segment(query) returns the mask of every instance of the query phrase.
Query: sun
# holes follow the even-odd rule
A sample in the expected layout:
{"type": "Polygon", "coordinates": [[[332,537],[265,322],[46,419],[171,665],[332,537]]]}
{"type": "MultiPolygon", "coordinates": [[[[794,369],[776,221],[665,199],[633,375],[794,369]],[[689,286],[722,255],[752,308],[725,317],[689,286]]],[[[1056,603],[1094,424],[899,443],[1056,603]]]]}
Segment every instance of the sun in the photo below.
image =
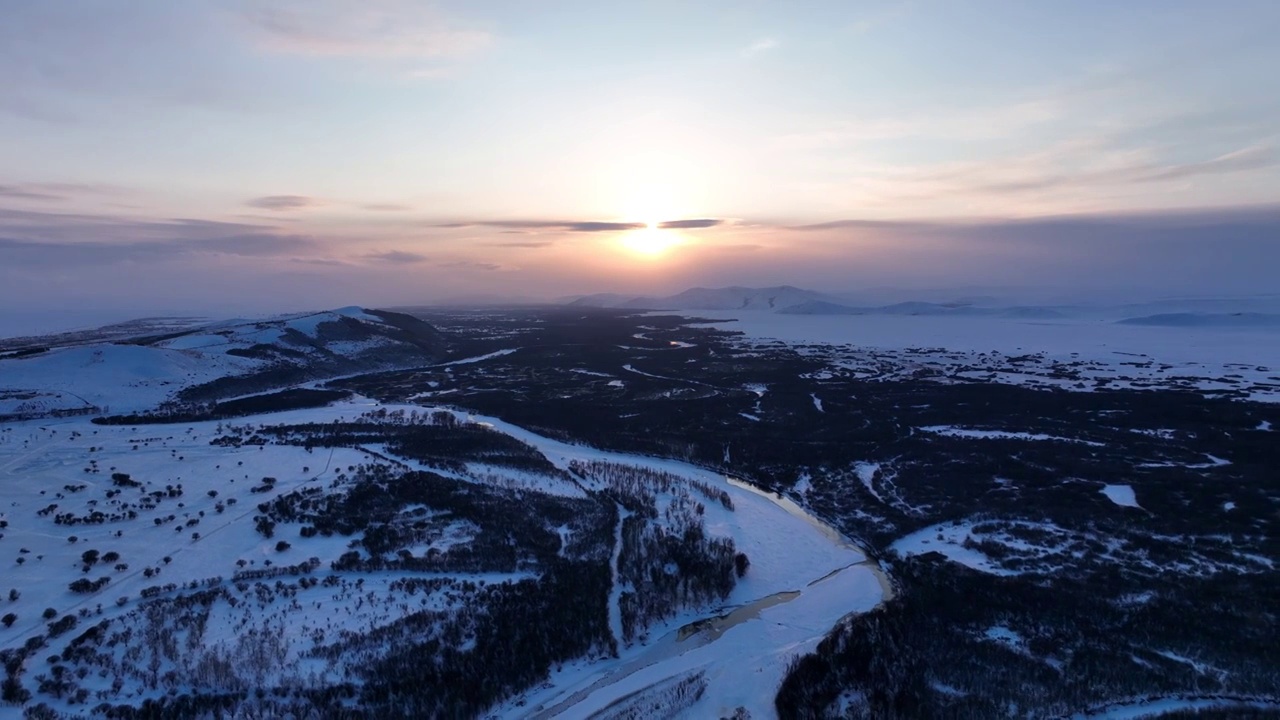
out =
{"type": "Polygon", "coordinates": [[[680,238],[675,232],[661,229],[659,221],[649,221],[644,223],[644,227],[626,233],[620,240],[622,246],[635,255],[651,259],[663,256],[671,249],[680,243],[680,238]]]}

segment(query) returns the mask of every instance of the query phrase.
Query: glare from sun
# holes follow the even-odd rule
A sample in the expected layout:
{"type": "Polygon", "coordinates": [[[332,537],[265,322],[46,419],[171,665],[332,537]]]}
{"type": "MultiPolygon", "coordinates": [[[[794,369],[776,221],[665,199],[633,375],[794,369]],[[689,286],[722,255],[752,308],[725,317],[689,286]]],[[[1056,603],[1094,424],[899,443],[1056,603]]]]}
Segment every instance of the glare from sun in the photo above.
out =
{"type": "Polygon", "coordinates": [[[680,243],[679,235],[672,231],[660,229],[660,224],[654,221],[645,223],[644,228],[631,231],[622,236],[620,240],[622,246],[635,255],[651,259],[663,256],[672,248],[680,243]]]}

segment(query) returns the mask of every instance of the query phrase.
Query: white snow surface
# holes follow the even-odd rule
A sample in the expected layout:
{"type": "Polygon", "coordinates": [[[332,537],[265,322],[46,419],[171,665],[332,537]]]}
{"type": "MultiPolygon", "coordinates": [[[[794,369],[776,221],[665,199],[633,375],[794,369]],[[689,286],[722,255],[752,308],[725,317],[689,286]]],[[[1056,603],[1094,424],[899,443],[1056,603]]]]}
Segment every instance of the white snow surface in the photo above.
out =
{"type": "Polygon", "coordinates": [[[885,502],[884,498],[880,495],[874,485],[874,479],[875,475],[881,468],[880,463],[873,463],[861,462],[854,465],[854,469],[855,473],[868,492],[874,496],[881,504],[885,502]]]}
{"type": "Polygon", "coordinates": [[[1025,640],[1020,634],[1006,626],[1000,625],[996,625],[987,629],[984,634],[987,639],[1016,648],[1022,648],[1025,644],[1025,640]]]}
{"type": "Polygon", "coordinates": [[[924,426],[917,429],[928,433],[956,437],[976,439],[1009,439],[1035,441],[1053,441],[1079,443],[1094,446],[1102,446],[1101,443],[1038,433],[1031,433],[1015,431],[963,428],[952,426],[924,426]]]}
{"type": "MultiPolygon", "coordinates": [[[[1080,390],[1099,380],[1113,383],[1111,387],[1152,387],[1161,383],[1187,384],[1209,392],[1246,388],[1254,401],[1280,402],[1274,378],[1280,374],[1280,333],[1273,328],[1202,326],[1151,326],[1122,324],[1084,314],[1076,317],[1046,318],[877,314],[855,315],[798,315],[742,310],[715,311],[716,320],[697,325],[744,333],[744,344],[779,341],[795,346],[816,345],[890,351],[918,348],[927,352],[905,358],[913,366],[942,367],[956,363],[982,366],[974,379],[986,377],[998,382],[1080,390]],[[1078,363],[1086,386],[1079,388],[1076,380],[1053,379],[1031,369],[1050,362],[1078,363]],[[1037,355],[1037,363],[1021,371],[1012,371],[1006,362],[983,363],[979,355],[995,352],[1008,356],[1037,355]]],[[[707,311],[677,311],[689,317],[706,317],[707,311]]]]}
{"type": "Polygon", "coordinates": [[[1107,484],[1099,491],[1104,494],[1113,502],[1117,505],[1136,508],[1140,507],[1137,502],[1135,493],[1132,487],[1126,484],[1107,484]]]}
{"type": "Polygon", "coordinates": [[[954,522],[945,524],[929,526],[898,539],[890,546],[892,550],[902,555],[913,555],[938,552],[952,561],[988,574],[1005,576],[1019,574],[1005,568],[994,562],[986,555],[977,550],[964,547],[963,542],[970,537],[974,522],[954,522]]]}
{"type": "Polygon", "coordinates": [[[151,346],[103,344],[64,348],[25,358],[4,360],[0,365],[0,390],[31,390],[71,395],[82,401],[69,407],[83,407],[88,404],[106,406],[116,413],[153,407],[182,387],[248,371],[261,365],[260,361],[226,355],[222,352],[205,353],[195,350],[151,346]]]}
{"type": "MultiPolygon", "coordinates": [[[[73,410],[95,405],[117,415],[152,408],[185,387],[259,369],[272,361],[228,355],[227,350],[246,349],[258,344],[277,345],[286,349],[300,349],[281,339],[289,329],[314,338],[320,324],[350,318],[381,326],[387,323],[355,307],[329,311],[256,320],[232,320],[207,325],[193,333],[148,344],[101,342],[56,348],[44,353],[0,361],[0,412],[24,410],[5,396],[33,392],[41,397],[28,402],[40,410],[73,410]]],[[[375,335],[370,340],[327,343],[329,351],[349,355],[391,342],[388,338],[375,335]]]]}
{"type": "MultiPolygon", "coordinates": [[[[1280,352],[1280,333],[1242,329],[1132,326],[1094,320],[1022,320],[1009,318],[894,315],[814,316],[721,311],[715,314],[726,321],[707,323],[720,329],[742,331],[749,337],[796,343],[852,344],[879,348],[934,347],[980,352],[995,350],[1021,353],[1044,352],[1053,357],[1070,358],[1074,352],[1083,357],[1115,358],[1116,353],[1148,355],[1169,363],[1240,363],[1274,367],[1280,352]]],[[[707,315],[705,311],[689,315],[707,315]]]]}

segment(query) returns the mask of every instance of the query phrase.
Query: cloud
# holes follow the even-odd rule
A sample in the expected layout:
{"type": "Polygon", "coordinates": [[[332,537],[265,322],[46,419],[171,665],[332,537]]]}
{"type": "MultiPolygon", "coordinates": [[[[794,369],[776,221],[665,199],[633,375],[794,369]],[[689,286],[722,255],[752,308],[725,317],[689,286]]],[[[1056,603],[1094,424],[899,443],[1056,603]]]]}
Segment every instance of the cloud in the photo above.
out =
{"type": "Polygon", "coordinates": [[[257,208],[278,211],[292,210],[315,206],[319,204],[318,200],[306,196],[292,195],[273,195],[254,198],[245,202],[246,205],[257,208]]]}
{"type": "Polygon", "coordinates": [[[152,262],[184,257],[217,255],[256,258],[303,256],[317,257],[323,249],[320,243],[309,237],[284,232],[270,225],[185,218],[143,219],[106,215],[47,212],[0,209],[0,268],[6,265],[65,266],[104,265],[125,262],[152,262]]]}
{"type": "Polygon", "coordinates": [[[411,264],[424,262],[430,259],[426,256],[417,253],[395,250],[383,252],[366,254],[362,257],[369,259],[394,264],[411,264]]]}
{"type": "Polygon", "coordinates": [[[1105,255],[1108,247],[1179,239],[1198,238],[1208,249],[1213,246],[1215,237],[1262,241],[1280,235],[1280,204],[1242,207],[1151,212],[1105,213],[1009,219],[919,221],[846,219],[814,224],[790,226],[782,229],[805,232],[844,230],[860,230],[885,238],[943,237],[965,242],[1041,244],[1047,246],[1075,247],[1089,245],[1105,255]]]}
{"type": "Polygon", "coordinates": [[[608,222],[587,221],[571,223],[564,228],[572,232],[614,232],[641,229],[647,227],[646,223],[634,222],[608,222]]]}
{"type": "Polygon", "coordinates": [[[240,235],[194,239],[175,239],[167,241],[148,241],[124,243],[70,242],[61,241],[49,242],[29,241],[0,238],[0,265],[38,267],[54,269],[81,266],[103,266],[124,263],[154,262],[201,255],[220,255],[257,258],[270,257],[286,257],[299,253],[314,252],[317,245],[307,237],[268,235],[240,235]]]}
{"type": "Polygon", "coordinates": [[[658,229],[698,229],[714,227],[724,224],[726,221],[722,219],[703,218],[705,219],[689,219],[659,222],[658,229]]]}
{"type": "Polygon", "coordinates": [[[412,210],[411,206],[393,203],[369,203],[358,206],[364,210],[376,212],[400,212],[412,210]]]}
{"type": "Polygon", "coordinates": [[[461,26],[428,3],[415,0],[364,0],[356,4],[345,0],[278,0],[271,3],[245,2],[241,4],[241,15],[259,36],[264,47],[275,52],[317,56],[392,58],[438,58],[468,55],[483,49],[494,41],[487,31],[461,26]]]}
{"type": "Polygon", "coordinates": [[[316,258],[295,257],[288,258],[288,262],[297,264],[327,267],[352,267],[352,263],[330,258],[316,258]]]}
{"type": "Polygon", "coordinates": [[[1155,171],[1139,179],[1147,181],[1156,181],[1173,180],[1202,175],[1241,172],[1275,166],[1278,160],[1273,148],[1265,146],[1255,146],[1246,148],[1197,163],[1174,165],[1155,171]]]}
{"type": "Polygon", "coordinates": [[[509,242],[487,243],[486,245],[490,247],[517,248],[541,248],[548,247],[554,244],[552,241],[511,241],[509,242]]]}
{"type": "MultiPolygon", "coordinates": [[[[493,227],[511,231],[552,231],[589,233],[630,231],[649,227],[646,223],[638,222],[588,221],[576,220],[473,220],[435,225],[439,228],[493,227]]],[[[693,229],[713,227],[725,223],[723,219],[684,219],[660,222],[659,229],[693,229]]]]}
{"type": "Polygon", "coordinates": [[[20,199],[25,200],[58,201],[66,199],[65,196],[50,193],[28,188],[23,186],[0,185],[0,198],[20,199]]]}
{"type": "Polygon", "coordinates": [[[316,244],[311,239],[293,235],[253,234],[201,239],[188,241],[179,245],[179,249],[194,252],[253,257],[280,256],[315,250],[316,244]]]}
{"type": "Polygon", "coordinates": [[[764,37],[754,42],[742,51],[743,56],[750,56],[769,51],[775,49],[779,46],[779,42],[775,39],[770,37],[764,37]]]}
{"type": "Polygon", "coordinates": [[[822,279],[850,287],[868,284],[953,287],[970,284],[1047,289],[1071,301],[1092,300],[1094,291],[1138,296],[1156,294],[1274,293],[1274,268],[1280,264],[1280,204],[1260,206],[1136,213],[1105,213],[1006,219],[871,222],[855,219],[798,227],[806,236],[790,240],[782,233],[771,243],[789,250],[753,259],[749,254],[739,256],[740,269],[766,277],[791,269],[807,274],[806,284],[815,285],[822,279]]]}
{"type": "Polygon", "coordinates": [[[1007,167],[972,168],[970,173],[960,172],[947,177],[939,176],[934,179],[964,180],[968,176],[978,180],[954,189],[961,191],[987,193],[1018,193],[1022,192],[1175,181],[1199,176],[1228,174],[1262,169],[1280,164],[1272,147],[1259,145],[1248,147],[1204,160],[1187,163],[1161,163],[1149,158],[1147,153],[1131,151],[1119,152],[1095,151],[1095,165],[1080,167],[1067,172],[1056,171],[1053,165],[1075,161],[1051,155],[1015,160],[1007,167]],[[1013,179],[991,181],[982,178],[1011,172],[1013,179]]]}
{"type": "Polygon", "coordinates": [[[629,222],[574,221],[504,220],[477,220],[440,224],[434,227],[453,229],[475,227],[492,227],[510,230],[529,231],[599,232],[613,232],[640,229],[646,227],[645,223],[629,222]]]}
{"type": "Polygon", "coordinates": [[[79,242],[90,240],[95,242],[124,244],[142,241],[192,240],[242,235],[275,234],[278,228],[267,224],[212,221],[184,218],[135,218],[96,214],[64,213],[6,209],[0,208],[0,237],[32,241],[79,242]]]}
{"type": "Polygon", "coordinates": [[[81,195],[119,195],[125,193],[123,189],[114,186],[80,183],[19,183],[15,184],[0,185],[0,199],[6,198],[23,200],[60,201],[68,200],[81,195]]]}
{"type": "Polygon", "coordinates": [[[746,252],[752,252],[764,249],[764,245],[753,243],[739,243],[737,244],[715,245],[707,246],[706,250],[717,252],[731,253],[746,252]]]}
{"type": "Polygon", "coordinates": [[[500,265],[493,263],[470,261],[450,261],[436,264],[438,267],[452,269],[469,270],[496,271],[501,269],[500,265]]]}
{"type": "Polygon", "coordinates": [[[784,229],[799,231],[821,231],[843,229],[881,230],[904,230],[914,228],[925,228],[934,226],[929,223],[910,221],[888,220],[845,219],[819,223],[785,226],[778,226],[784,229]]]}

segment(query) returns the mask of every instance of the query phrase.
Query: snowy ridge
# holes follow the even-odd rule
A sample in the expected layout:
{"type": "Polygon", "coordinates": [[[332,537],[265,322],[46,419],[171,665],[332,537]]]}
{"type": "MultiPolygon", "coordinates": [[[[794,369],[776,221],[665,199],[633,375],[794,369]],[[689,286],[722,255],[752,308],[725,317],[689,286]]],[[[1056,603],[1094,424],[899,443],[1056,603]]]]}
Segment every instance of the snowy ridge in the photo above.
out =
{"type": "Polygon", "coordinates": [[[311,368],[318,374],[334,375],[363,366],[376,370],[388,363],[382,358],[433,359],[431,345],[443,346],[426,324],[405,330],[361,308],[350,307],[332,311],[295,314],[255,320],[224,321],[157,336],[144,336],[59,347],[27,356],[0,358],[0,416],[25,414],[37,416],[58,411],[131,412],[146,410],[173,398],[181,389],[278,367],[311,368]]]}

